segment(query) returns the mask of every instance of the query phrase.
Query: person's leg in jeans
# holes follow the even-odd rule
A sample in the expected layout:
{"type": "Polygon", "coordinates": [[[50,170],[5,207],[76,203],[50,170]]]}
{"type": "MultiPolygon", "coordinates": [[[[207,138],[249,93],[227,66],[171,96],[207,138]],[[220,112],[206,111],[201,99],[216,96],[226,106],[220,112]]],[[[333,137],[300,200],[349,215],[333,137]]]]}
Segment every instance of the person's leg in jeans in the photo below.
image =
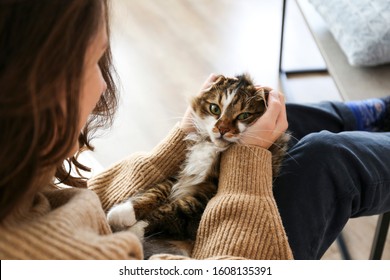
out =
{"type": "Polygon", "coordinates": [[[315,106],[287,105],[287,112],[289,120],[289,129],[296,138],[284,162],[279,176],[274,182],[274,193],[295,259],[319,259],[338,236],[350,217],[357,217],[382,213],[390,210],[390,133],[377,133],[357,131],[345,131],[356,129],[356,121],[353,114],[344,104],[327,102],[315,106]]]}
{"type": "Polygon", "coordinates": [[[289,130],[297,140],[313,132],[317,132],[324,130],[335,132],[362,130],[367,131],[390,131],[390,96],[382,99],[369,99],[360,101],[344,102],[323,102],[315,104],[306,105],[296,104],[286,104],[289,124],[289,130]],[[378,108],[380,109],[378,113],[378,108]]]}
{"type": "Polygon", "coordinates": [[[292,135],[295,140],[293,143],[295,143],[302,138],[310,133],[317,132],[324,130],[337,133],[338,132],[354,130],[356,129],[356,122],[353,114],[342,102],[323,102],[316,104],[309,104],[305,105],[297,104],[291,104],[287,103],[286,107],[289,126],[288,130],[292,135]]]}

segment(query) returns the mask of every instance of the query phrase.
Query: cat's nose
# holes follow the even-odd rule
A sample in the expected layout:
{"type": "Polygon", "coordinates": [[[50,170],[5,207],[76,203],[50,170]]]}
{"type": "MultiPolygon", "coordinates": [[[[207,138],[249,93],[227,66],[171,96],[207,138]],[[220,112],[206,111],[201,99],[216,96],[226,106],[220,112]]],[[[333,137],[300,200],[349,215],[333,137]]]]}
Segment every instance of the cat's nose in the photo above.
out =
{"type": "Polygon", "coordinates": [[[222,136],[228,132],[229,132],[230,129],[227,127],[220,127],[218,128],[221,135],[222,136]]]}

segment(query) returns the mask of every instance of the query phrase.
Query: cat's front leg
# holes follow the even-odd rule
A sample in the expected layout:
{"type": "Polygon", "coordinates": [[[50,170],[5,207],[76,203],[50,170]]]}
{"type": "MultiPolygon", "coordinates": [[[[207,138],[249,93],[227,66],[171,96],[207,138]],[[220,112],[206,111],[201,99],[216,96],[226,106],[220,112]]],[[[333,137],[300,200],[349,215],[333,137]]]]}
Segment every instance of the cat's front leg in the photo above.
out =
{"type": "Polygon", "coordinates": [[[149,224],[149,223],[143,220],[137,222],[127,230],[129,231],[136,235],[141,241],[143,241],[145,234],[145,229],[149,224]]]}

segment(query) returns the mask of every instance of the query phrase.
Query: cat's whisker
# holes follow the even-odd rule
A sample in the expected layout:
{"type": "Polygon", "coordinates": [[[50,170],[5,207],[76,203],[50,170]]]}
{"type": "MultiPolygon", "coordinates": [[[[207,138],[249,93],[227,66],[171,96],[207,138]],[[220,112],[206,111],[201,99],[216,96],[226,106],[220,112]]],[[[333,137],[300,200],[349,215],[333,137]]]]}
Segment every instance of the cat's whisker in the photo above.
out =
{"type": "Polygon", "coordinates": [[[270,141],[260,137],[256,136],[246,135],[249,137],[255,139],[260,140],[266,143],[271,144],[275,146],[280,149],[282,149],[284,146],[280,144],[278,144],[275,142],[270,141]]]}
{"type": "Polygon", "coordinates": [[[148,236],[144,236],[144,240],[147,241],[148,239],[152,239],[154,237],[164,233],[163,231],[158,231],[160,232],[156,232],[146,235],[148,236]]]}
{"type": "MultiPolygon", "coordinates": [[[[273,144],[278,147],[280,148],[281,147],[277,145],[273,142],[260,137],[249,136],[248,134],[249,137],[255,139],[260,140],[266,143],[273,144]]],[[[240,139],[239,141],[243,144],[247,144],[244,140],[240,139]]]]}
{"type": "Polygon", "coordinates": [[[201,131],[202,130],[200,126],[197,122],[193,121],[192,123],[195,128],[197,131],[201,131]]]}
{"type": "MultiPolygon", "coordinates": [[[[285,147],[283,145],[279,145],[271,141],[266,140],[260,137],[252,137],[252,138],[264,141],[266,143],[272,144],[276,146],[277,148],[282,149],[285,147]]],[[[291,157],[291,155],[288,151],[287,149],[285,152],[285,155],[289,157],[291,159],[298,164],[298,163],[292,155],[291,157]]],[[[247,145],[247,143],[241,139],[238,141],[242,144],[247,145]]],[[[251,149],[249,145],[248,144],[248,148],[250,148],[251,149]]]]}
{"type": "Polygon", "coordinates": [[[285,153],[286,157],[287,156],[297,164],[300,165],[298,161],[288,152],[288,149],[285,153]]]}
{"type": "Polygon", "coordinates": [[[165,118],[158,120],[161,121],[169,121],[176,120],[180,121],[184,118],[182,117],[172,117],[170,118],[165,118]]]}
{"type": "Polygon", "coordinates": [[[246,133],[245,131],[246,135],[253,135],[258,132],[260,133],[261,132],[271,132],[275,131],[276,132],[283,133],[290,136],[290,137],[298,142],[299,140],[298,138],[292,135],[293,134],[287,131],[277,130],[253,130],[249,132],[247,130],[246,133]]]}
{"type": "Polygon", "coordinates": [[[298,142],[299,140],[297,137],[293,136],[293,134],[291,132],[287,131],[283,133],[289,136],[289,137],[298,142]]]}
{"type": "Polygon", "coordinates": [[[183,118],[181,115],[181,117],[177,117],[161,118],[157,118],[154,122],[158,124],[168,124],[180,122],[184,119],[183,118]]]}
{"type": "MultiPolygon", "coordinates": [[[[254,150],[255,149],[253,149],[249,146],[247,146],[249,150],[252,154],[256,156],[256,159],[257,157],[260,161],[262,159],[260,158],[259,158],[254,150]]],[[[247,144],[243,142],[242,142],[241,143],[245,145],[247,144]]]]}
{"type": "Polygon", "coordinates": [[[253,130],[250,132],[244,132],[250,134],[250,133],[252,134],[258,132],[270,132],[272,131],[281,132],[288,135],[296,141],[297,141],[298,143],[299,139],[293,135],[292,134],[292,133],[287,130],[288,131],[278,130],[274,130],[268,129],[270,130],[261,129],[257,129],[259,130],[253,130]]]}
{"type": "Polygon", "coordinates": [[[267,143],[269,143],[273,144],[278,147],[280,148],[282,147],[275,142],[271,142],[273,141],[266,140],[263,138],[259,136],[255,135],[251,135],[247,134],[246,137],[254,139],[257,139],[263,141],[267,143]]]}

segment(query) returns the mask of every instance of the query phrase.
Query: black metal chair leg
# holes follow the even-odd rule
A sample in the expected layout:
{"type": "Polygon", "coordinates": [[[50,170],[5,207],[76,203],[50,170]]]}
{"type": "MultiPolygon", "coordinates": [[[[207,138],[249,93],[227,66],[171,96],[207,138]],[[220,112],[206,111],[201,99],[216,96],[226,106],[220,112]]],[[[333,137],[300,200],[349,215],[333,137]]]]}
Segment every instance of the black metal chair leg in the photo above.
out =
{"type": "Polygon", "coordinates": [[[372,260],[377,260],[381,259],[386,240],[387,235],[390,223],[390,212],[389,212],[382,214],[379,216],[373,242],[369,259],[372,260]]]}
{"type": "Polygon", "coordinates": [[[341,232],[337,238],[337,243],[339,247],[342,257],[345,260],[351,260],[351,256],[349,252],[348,247],[347,247],[342,233],[341,232]]]}

